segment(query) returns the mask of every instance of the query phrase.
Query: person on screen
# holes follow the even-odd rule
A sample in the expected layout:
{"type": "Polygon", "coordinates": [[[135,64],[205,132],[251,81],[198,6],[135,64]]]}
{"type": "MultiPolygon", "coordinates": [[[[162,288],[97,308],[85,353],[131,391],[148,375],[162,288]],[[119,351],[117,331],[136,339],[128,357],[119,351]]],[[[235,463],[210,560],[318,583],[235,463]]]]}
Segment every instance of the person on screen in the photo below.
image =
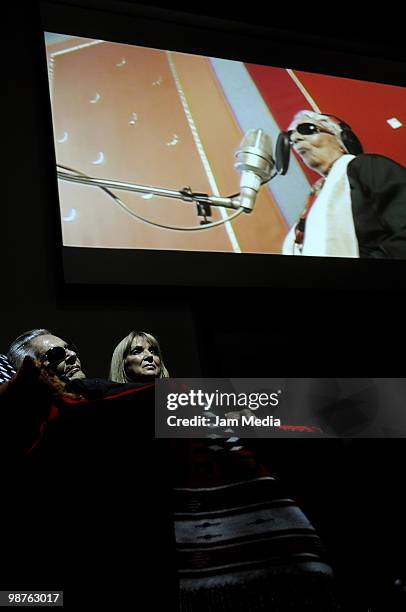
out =
{"type": "Polygon", "coordinates": [[[50,331],[43,328],[28,331],[22,334],[14,340],[10,346],[8,354],[8,359],[17,371],[22,365],[24,360],[27,356],[40,362],[41,366],[59,377],[62,381],[67,383],[74,380],[84,379],[85,377],[78,354],[78,350],[73,343],[66,341],[55,335],[50,331]]]}
{"type": "Polygon", "coordinates": [[[321,175],[313,185],[302,213],[287,235],[283,245],[283,254],[364,258],[406,259],[406,168],[385,156],[374,154],[364,154],[361,143],[348,124],[333,116],[306,110],[302,110],[295,115],[286,133],[290,146],[307,166],[321,175]]]}
{"type": "Polygon", "coordinates": [[[140,331],[131,331],[125,338],[121,340],[114,350],[111,362],[110,373],[110,380],[121,383],[144,382],[151,381],[156,378],[168,378],[169,374],[164,364],[161,350],[158,342],[155,337],[146,332],[140,331]]]}

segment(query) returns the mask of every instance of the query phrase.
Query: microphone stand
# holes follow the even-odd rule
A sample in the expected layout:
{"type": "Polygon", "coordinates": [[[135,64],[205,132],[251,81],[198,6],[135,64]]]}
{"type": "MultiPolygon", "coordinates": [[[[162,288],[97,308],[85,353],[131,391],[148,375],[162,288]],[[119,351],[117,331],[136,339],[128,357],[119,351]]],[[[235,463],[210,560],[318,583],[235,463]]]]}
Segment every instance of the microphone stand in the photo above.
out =
{"type": "Polygon", "coordinates": [[[196,202],[199,204],[210,205],[238,210],[244,208],[241,203],[238,197],[227,197],[209,196],[208,194],[192,192],[191,187],[186,187],[179,191],[156,187],[137,184],[110,180],[78,175],[57,170],[57,174],[58,178],[72,182],[85,184],[105,188],[110,188],[132,192],[143,193],[182,200],[186,202],[196,202]]]}
{"type": "Polygon", "coordinates": [[[57,177],[63,180],[99,187],[115,200],[126,212],[140,220],[158,227],[176,230],[192,230],[216,227],[232,220],[243,212],[248,213],[253,211],[255,201],[259,188],[277,175],[279,171],[273,172],[275,164],[271,151],[271,139],[262,129],[252,129],[247,132],[236,155],[237,161],[234,165],[237,170],[241,172],[240,192],[229,197],[213,196],[203,193],[193,192],[189,186],[179,190],[175,190],[126,182],[95,178],[57,163],[57,177]],[[203,217],[200,228],[195,226],[187,228],[176,227],[153,222],[143,218],[128,209],[118,196],[111,192],[109,188],[154,195],[196,203],[198,216],[203,217]],[[207,217],[211,215],[211,205],[235,210],[234,215],[222,215],[223,219],[212,223],[208,222],[207,217]],[[60,169],[70,171],[65,172],[60,169]]]}

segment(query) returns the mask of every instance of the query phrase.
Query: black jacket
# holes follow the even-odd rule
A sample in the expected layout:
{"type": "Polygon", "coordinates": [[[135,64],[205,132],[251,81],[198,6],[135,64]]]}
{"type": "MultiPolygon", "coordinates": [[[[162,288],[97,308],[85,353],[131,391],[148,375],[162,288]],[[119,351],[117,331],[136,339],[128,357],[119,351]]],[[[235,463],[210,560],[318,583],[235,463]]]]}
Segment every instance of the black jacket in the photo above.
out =
{"type": "Polygon", "coordinates": [[[356,234],[359,245],[360,257],[406,259],[406,168],[392,160],[381,155],[369,154],[364,154],[358,156],[348,164],[347,173],[351,190],[352,209],[356,234]]]}

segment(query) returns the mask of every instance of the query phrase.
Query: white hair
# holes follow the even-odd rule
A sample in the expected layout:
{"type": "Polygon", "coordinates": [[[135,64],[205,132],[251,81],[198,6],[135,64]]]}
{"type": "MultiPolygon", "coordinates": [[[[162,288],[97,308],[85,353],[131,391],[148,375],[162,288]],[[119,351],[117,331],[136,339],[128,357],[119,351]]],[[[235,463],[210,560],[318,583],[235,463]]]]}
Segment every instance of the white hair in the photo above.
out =
{"type": "Polygon", "coordinates": [[[40,329],[35,329],[25,332],[15,339],[10,346],[8,353],[8,360],[14,367],[16,369],[20,368],[26,356],[29,356],[35,359],[39,356],[34,349],[32,343],[35,338],[44,335],[52,335],[52,332],[44,328],[38,328],[40,329]]]}
{"type": "Polygon", "coordinates": [[[320,126],[325,127],[331,134],[335,136],[337,140],[347,154],[348,150],[343,142],[342,137],[342,129],[337,120],[330,116],[313,111],[306,110],[302,110],[296,113],[287,130],[294,130],[300,122],[301,123],[304,119],[309,119],[316,124],[320,124],[320,126]]]}

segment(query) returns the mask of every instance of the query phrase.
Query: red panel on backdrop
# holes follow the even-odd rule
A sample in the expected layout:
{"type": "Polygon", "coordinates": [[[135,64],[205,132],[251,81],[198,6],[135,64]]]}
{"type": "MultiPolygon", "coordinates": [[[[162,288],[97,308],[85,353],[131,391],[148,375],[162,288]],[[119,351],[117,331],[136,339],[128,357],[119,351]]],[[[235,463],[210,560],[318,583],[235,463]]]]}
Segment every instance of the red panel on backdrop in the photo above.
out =
{"type": "MultiPolygon", "coordinates": [[[[364,147],[365,152],[383,154],[406,166],[406,88],[316,74],[299,71],[295,71],[296,76],[323,112],[336,115],[351,125],[364,147]],[[395,130],[386,122],[394,116],[403,126],[395,130]]],[[[282,129],[286,129],[292,117],[298,110],[310,108],[310,104],[285,69],[260,65],[246,64],[247,69],[277,123],[282,129]]],[[[319,176],[305,168],[305,172],[311,183],[319,176]]]]}
{"type": "Polygon", "coordinates": [[[350,124],[356,134],[362,142],[365,152],[385,155],[406,166],[406,89],[401,87],[366,82],[320,75],[304,72],[295,71],[296,75],[322,111],[330,114],[334,114],[350,124]],[[386,121],[394,116],[404,125],[397,129],[393,129],[386,121]]]}
{"type": "MultiPolygon", "coordinates": [[[[246,64],[246,68],[267,105],[273,117],[279,126],[281,130],[286,129],[291,121],[295,113],[302,109],[309,109],[310,106],[308,101],[289,75],[286,69],[250,64],[246,64]]],[[[320,176],[302,164],[302,166],[310,183],[315,182],[320,176]]]]}

